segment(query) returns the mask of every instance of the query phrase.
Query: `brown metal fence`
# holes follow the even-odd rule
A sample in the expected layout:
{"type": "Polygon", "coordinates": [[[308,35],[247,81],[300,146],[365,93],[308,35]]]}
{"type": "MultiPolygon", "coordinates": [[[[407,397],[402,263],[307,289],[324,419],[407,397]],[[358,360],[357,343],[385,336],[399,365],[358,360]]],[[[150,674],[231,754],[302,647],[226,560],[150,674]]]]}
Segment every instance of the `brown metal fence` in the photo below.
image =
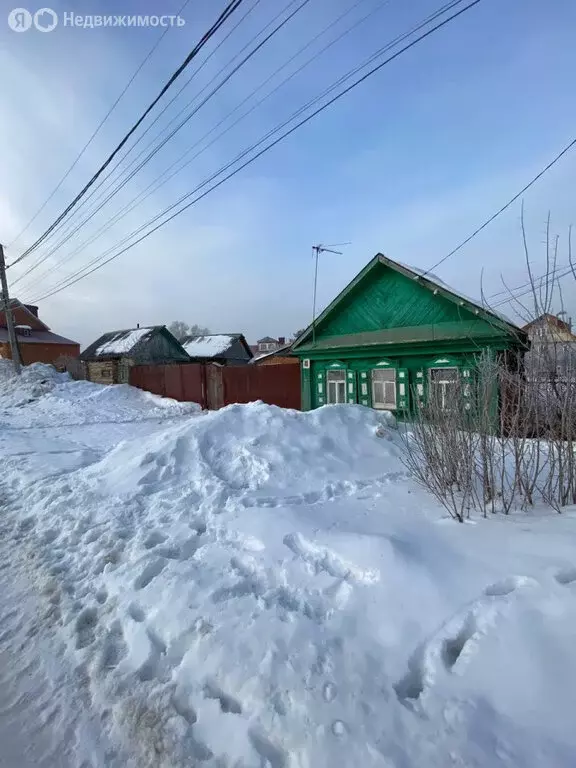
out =
{"type": "Polygon", "coordinates": [[[131,367],[129,381],[131,385],[158,395],[186,402],[196,402],[205,407],[205,366],[198,364],[173,364],[171,365],[139,365],[131,367]]]}
{"type": "Polygon", "coordinates": [[[204,409],[215,410],[229,404],[251,402],[257,400],[287,408],[301,409],[301,397],[300,372],[299,366],[284,365],[254,366],[249,365],[224,367],[210,364],[174,364],[153,366],[149,365],[133,366],[130,372],[130,384],[152,393],[182,401],[198,402],[204,409]]]}
{"type": "Polygon", "coordinates": [[[222,368],[224,397],[225,404],[238,403],[245,403],[257,400],[287,408],[301,409],[300,365],[280,365],[258,366],[247,365],[243,366],[222,368]]]}

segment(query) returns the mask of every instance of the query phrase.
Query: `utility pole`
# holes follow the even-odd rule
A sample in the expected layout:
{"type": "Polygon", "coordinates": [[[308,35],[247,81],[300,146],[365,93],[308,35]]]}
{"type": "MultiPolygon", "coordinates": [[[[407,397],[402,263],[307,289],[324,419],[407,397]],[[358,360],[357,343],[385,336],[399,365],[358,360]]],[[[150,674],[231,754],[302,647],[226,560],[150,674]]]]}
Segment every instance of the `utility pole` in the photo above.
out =
{"type": "Polygon", "coordinates": [[[315,258],[314,286],[313,295],[313,305],[312,328],[312,343],[315,344],[316,337],[315,336],[316,305],[317,289],[318,267],[318,258],[320,253],[327,252],[342,255],[342,251],[333,250],[333,248],[352,244],[348,242],[349,243],[344,243],[329,245],[324,245],[320,244],[312,246],[312,251],[315,258]]]}
{"type": "Polygon", "coordinates": [[[0,244],[0,278],[2,293],[3,310],[5,315],[11,351],[14,370],[18,376],[21,372],[21,363],[19,350],[16,337],[12,314],[10,308],[10,303],[6,273],[6,267],[4,253],[2,244],[0,244]]]}

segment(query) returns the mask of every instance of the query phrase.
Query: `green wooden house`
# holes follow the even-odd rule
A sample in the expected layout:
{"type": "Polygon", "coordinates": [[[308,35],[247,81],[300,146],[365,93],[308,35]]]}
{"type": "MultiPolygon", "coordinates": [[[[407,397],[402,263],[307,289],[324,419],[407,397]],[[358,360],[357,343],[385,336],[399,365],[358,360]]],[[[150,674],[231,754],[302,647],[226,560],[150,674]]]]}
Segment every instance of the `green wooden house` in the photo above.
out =
{"type": "Polygon", "coordinates": [[[433,395],[447,408],[457,386],[459,394],[470,395],[476,360],[481,352],[488,350],[516,369],[520,368],[527,345],[527,334],[506,318],[457,293],[431,274],[426,274],[377,254],[294,343],[292,353],[301,359],[302,409],[307,410],[331,403],[356,403],[375,408],[407,413],[419,402],[423,404],[433,395]]]}

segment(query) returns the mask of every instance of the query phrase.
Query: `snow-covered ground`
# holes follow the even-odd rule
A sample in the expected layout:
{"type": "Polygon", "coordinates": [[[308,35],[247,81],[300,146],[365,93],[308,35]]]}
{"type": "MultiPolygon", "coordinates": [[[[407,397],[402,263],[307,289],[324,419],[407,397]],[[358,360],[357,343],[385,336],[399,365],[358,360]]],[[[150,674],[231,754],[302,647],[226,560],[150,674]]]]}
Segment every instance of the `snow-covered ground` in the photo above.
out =
{"type": "Polygon", "coordinates": [[[125,387],[107,387],[72,381],[44,366],[31,366],[18,382],[0,368],[1,515],[0,574],[0,766],[176,768],[182,766],[257,768],[512,766],[519,768],[567,768],[576,764],[576,511],[453,523],[407,475],[401,460],[402,445],[395,427],[380,414],[357,406],[329,406],[308,414],[255,403],[209,413],[125,387]]]}

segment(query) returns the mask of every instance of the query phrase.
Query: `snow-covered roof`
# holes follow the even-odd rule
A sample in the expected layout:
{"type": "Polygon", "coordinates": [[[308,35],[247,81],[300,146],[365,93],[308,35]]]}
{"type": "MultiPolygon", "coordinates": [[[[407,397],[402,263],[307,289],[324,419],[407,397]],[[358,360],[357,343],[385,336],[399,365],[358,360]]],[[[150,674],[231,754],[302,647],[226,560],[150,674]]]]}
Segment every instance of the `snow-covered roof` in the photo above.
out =
{"type": "Polygon", "coordinates": [[[139,341],[153,329],[149,328],[137,328],[135,329],[115,332],[111,338],[98,346],[94,353],[95,356],[112,355],[117,355],[124,354],[132,350],[139,341]]]}
{"type": "Polygon", "coordinates": [[[214,334],[210,335],[186,337],[182,342],[183,347],[190,356],[194,358],[206,358],[215,357],[225,352],[237,339],[239,335],[233,334],[214,334]]]}
{"type": "Polygon", "coordinates": [[[138,344],[157,330],[163,328],[163,326],[153,326],[140,328],[119,330],[105,333],[83,351],[80,357],[85,360],[101,358],[107,358],[127,355],[133,351],[138,344]]]}

